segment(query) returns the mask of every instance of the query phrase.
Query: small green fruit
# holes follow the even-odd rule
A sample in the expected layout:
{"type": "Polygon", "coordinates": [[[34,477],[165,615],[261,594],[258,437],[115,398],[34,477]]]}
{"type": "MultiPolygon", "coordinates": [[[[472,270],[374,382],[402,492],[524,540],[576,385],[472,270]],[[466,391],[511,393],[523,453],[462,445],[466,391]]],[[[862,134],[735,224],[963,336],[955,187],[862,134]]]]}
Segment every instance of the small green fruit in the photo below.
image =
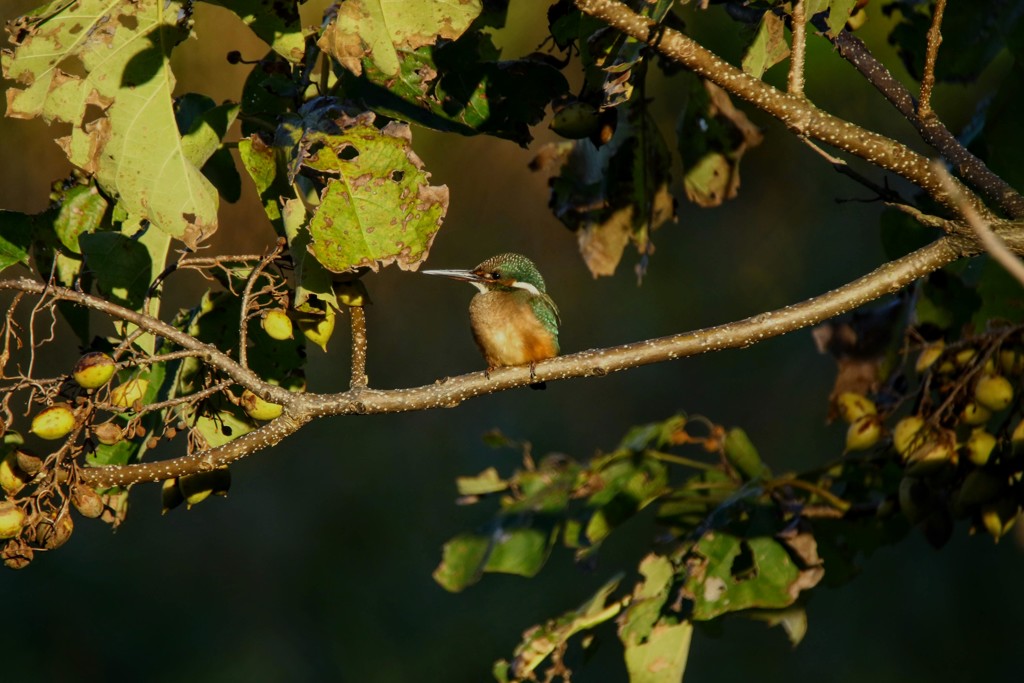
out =
{"type": "Polygon", "coordinates": [[[123,408],[131,408],[137,403],[143,400],[147,392],[149,385],[149,381],[145,379],[137,378],[126,381],[115,388],[111,391],[110,400],[113,405],[123,408]]]}
{"type": "Polygon", "coordinates": [[[920,417],[915,415],[902,418],[894,427],[892,433],[893,446],[897,453],[905,458],[917,448],[921,443],[925,435],[921,431],[926,422],[920,417]]]}
{"type": "Polygon", "coordinates": [[[283,411],[283,407],[281,405],[268,402],[249,390],[245,390],[241,397],[241,404],[243,409],[248,415],[254,419],[264,421],[273,420],[281,415],[283,411]]]}
{"type": "Polygon", "coordinates": [[[992,411],[999,411],[1009,406],[1013,398],[1013,386],[1003,375],[984,375],[977,381],[974,394],[976,402],[992,411]]]}
{"type": "Polygon", "coordinates": [[[1019,349],[1004,349],[999,351],[999,365],[1003,372],[1007,374],[1019,374],[1024,371],[1024,353],[1019,349]]]}
{"type": "Polygon", "coordinates": [[[1014,501],[1008,498],[1004,498],[983,506],[981,510],[981,521],[986,530],[997,541],[1010,530],[1015,522],[1020,509],[1014,501]]]}
{"type": "Polygon", "coordinates": [[[293,324],[285,310],[279,309],[271,309],[265,312],[261,320],[261,325],[264,330],[272,339],[279,340],[293,339],[293,324]]]}
{"type": "Polygon", "coordinates": [[[562,137],[573,140],[586,138],[595,133],[599,126],[600,122],[597,109],[589,103],[577,101],[568,104],[556,111],[550,124],[550,129],[562,137]]]}
{"type": "Polygon", "coordinates": [[[66,404],[56,404],[45,409],[33,418],[30,431],[42,439],[51,440],[59,439],[69,434],[75,426],[75,416],[71,407],[66,404]]]}
{"type": "Polygon", "coordinates": [[[836,400],[836,405],[843,420],[851,424],[865,415],[877,415],[877,408],[874,402],[869,399],[864,395],[852,392],[842,392],[836,400]]]}
{"type": "Polygon", "coordinates": [[[110,356],[101,352],[91,352],[83,355],[75,365],[72,375],[75,381],[82,387],[86,389],[96,389],[106,384],[113,376],[116,370],[116,364],[110,356]]]}
{"type": "Polygon", "coordinates": [[[188,508],[203,501],[211,495],[226,495],[230,487],[231,479],[230,472],[227,467],[223,467],[183,476],[178,479],[178,488],[188,508]]]}
{"type": "Polygon", "coordinates": [[[848,429],[846,439],[846,451],[865,450],[875,445],[879,440],[882,434],[881,422],[877,415],[866,414],[860,417],[853,422],[848,429]]]}
{"type": "Polygon", "coordinates": [[[7,539],[16,537],[21,533],[26,517],[24,510],[12,502],[0,502],[0,539],[7,539]]]}
{"type": "Polygon", "coordinates": [[[177,478],[172,478],[163,481],[161,489],[162,514],[166,514],[170,510],[175,508],[185,501],[179,487],[177,478]]]}
{"type": "Polygon", "coordinates": [[[929,474],[939,469],[948,463],[957,464],[957,454],[951,443],[944,439],[940,440],[930,440],[909,454],[907,461],[906,473],[916,476],[921,476],[929,474]]]}
{"type": "Polygon", "coordinates": [[[997,441],[996,437],[979,427],[973,430],[965,445],[968,458],[972,463],[979,467],[982,467],[987,464],[996,445],[997,441]]]}
{"type": "Polygon", "coordinates": [[[331,337],[335,328],[335,321],[336,313],[333,307],[327,305],[324,316],[317,316],[307,320],[300,320],[299,325],[304,335],[308,340],[321,347],[323,351],[327,352],[327,344],[331,337]]]}
{"type": "Polygon", "coordinates": [[[964,424],[972,426],[977,426],[986,424],[992,415],[991,411],[987,408],[981,405],[976,402],[972,401],[965,406],[961,414],[961,420],[964,424]]]}
{"type": "Polygon", "coordinates": [[[12,495],[16,494],[26,485],[30,478],[18,465],[18,455],[16,450],[10,450],[0,462],[0,487],[7,493],[12,495]]]}
{"type": "Polygon", "coordinates": [[[945,350],[945,346],[944,342],[940,341],[924,347],[919,355],[915,365],[915,370],[919,373],[923,372],[929,368],[935,363],[945,350]]]}

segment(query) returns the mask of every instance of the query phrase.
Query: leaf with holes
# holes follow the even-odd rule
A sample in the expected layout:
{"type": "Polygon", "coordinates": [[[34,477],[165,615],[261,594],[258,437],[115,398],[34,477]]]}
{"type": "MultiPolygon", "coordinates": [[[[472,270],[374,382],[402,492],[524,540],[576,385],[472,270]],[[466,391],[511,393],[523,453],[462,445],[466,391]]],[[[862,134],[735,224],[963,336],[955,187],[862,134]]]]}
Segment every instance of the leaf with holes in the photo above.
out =
{"type": "Polygon", "coordinates": [[[374,269],[394,263],[404,270],[415,270],[426,257],[448,207],[448,187],[429,185],[429,175],[411,148],[409,128],[405,125],[391,124],[382,131],[367,125],[357,125],[338,135],[311,133],[306,136],[311,144],[304,165],[322,173],[327,179],[319,204],[308,225],[312,240],[310,251],[325,268],[339,273],[366,266],[374,269]]]}
{"type": "Polygon", "coordinates": [[[170,51],[189,34],[182,3],[171,0],[139,0],[131,4],[113,0],[81,0],[72,4],[59,0],[16,23],[14,50],[2,55],[3,76],[25,86],[7,90],[7,115],[18,118],[42,117],[46,120],[72,123],[72,134],[58,140],[72,163],[93,175],[107,194],[118,200],[129,214],[145,220],[193,248],[217,229],[217,191],[188,157],[177,127],[171,101],[175,82],[169,66],[170,51]]]}

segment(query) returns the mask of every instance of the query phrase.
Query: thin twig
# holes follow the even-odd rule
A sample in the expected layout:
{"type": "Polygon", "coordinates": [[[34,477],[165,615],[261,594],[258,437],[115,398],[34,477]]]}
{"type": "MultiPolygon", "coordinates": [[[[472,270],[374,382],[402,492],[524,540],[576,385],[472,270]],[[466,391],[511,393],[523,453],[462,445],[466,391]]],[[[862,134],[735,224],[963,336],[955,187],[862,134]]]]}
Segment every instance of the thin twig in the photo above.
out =
{"type": "Polygon", "coordinates": [[[352,346],[351,359],[351,376],[350,389],[354,390],[367,387],[369,382],[366,370],[367,344],[365,310],[364,306],[350,306],[352,346]]]}
{"type": "Polygon", "coordinates": [[[249,315],[252,304],[252,289],[265,268],[280,255],[286,243],[283,238],[278,240],[273,250],[259,261],[248,277],[241,299],[239,329],[239,344],[238,353],[240,365],[244,368],[248,368],[247,355],[247,334],[249,315]]]}
{"type": "Polygon", "coordinates": [[[879,185],[862,174],[856,171],[844,160],[829,153],[813,141],[804,136],[798,138],[806,145],[829,162],[837,172],[850,178],[856,182],[871,190],[876,194],[878,199],[891,204],[904,204],[905,202],[899,194],[890,188],[879,185]]]}
{"type": "Polygon", "coordinates": [[[895,107],[918,131],[922,139],[951,163],[960,177],[971,186],[996,203],[1000,209],[1015,218],[1024,218],[1024,197],[986,166],[984,162],[967,150],[934,114],[926,118],[919,117],[914,99],[907,88],[880,62],[871,53],[860,39],[844,30],[832,39],[824,30],[821,34],[832,40],[840,55],[845,59],[895,107]]]}
{"type": "Polygon", "coordinates": [[[803,97],[804,93],[806,43],[806,25],[805,0],[796,0],[793,6],[791,18],[791,34],[792,40],[790,66],[788,77],[788,92],[793,95],[803,97]]]}
{"type": "Polygon", "coordinates": [[[941,162],[937,161],[933,163],[935,171],[947,186],[947,190],[958,202],[958,210],[966,222],[971,226],[985,250],[1019,282],[1024,286],[1024,263],[1009,249],[1005,243],[978,214],[970,204],[961,198],[951,176],[941,162]]]}
{"type": "Polygon", "coordinates": [[[918,116],[923,119],[934,116],[931,106],[931,96],[935,81],[935,68],[939,46],[942,41],[941,28],[946,0],[936,0],[933,12],[932,23],[927,34],[927,42],[925,60],[920,89],[920,96],[917,109],[918,116]]]}
{"type": "MultiPolygon", "coordinates": [[[[798,135],[804,135],[858,156],[881,168],[892,172],[916,184],[942,205],[955,210],[954,203],[930,167],[928,159],[895,140],[825,112],[806,100],[781,91],[728,63],[686,35],[672,28],[658,25],[616,0],[574,0],[576,6],[587,15],[595,17],[627,35],[650,45],[664,56],[775,117],[798,135]]],[[[988,210],[980,200],[965,188],[961,190],[980,214],[987,217],[988,210]]]]}

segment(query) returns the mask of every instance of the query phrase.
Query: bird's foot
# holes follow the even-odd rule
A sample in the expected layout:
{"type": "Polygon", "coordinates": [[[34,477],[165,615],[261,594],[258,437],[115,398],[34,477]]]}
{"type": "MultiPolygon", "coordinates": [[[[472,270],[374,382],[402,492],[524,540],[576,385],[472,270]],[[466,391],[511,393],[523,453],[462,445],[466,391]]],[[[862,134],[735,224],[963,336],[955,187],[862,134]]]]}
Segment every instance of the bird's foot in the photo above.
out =
{"type": "Polygon", "coordinates": [[[542,380],[541,382],[533,381],[536,379],[535,366],[535,361],[531,361],[529,365],[530,369],[530,376],[531,382],[529,385],[531,389],[538,390],[542,390],[546,389],[546,384],[542,380]]]}

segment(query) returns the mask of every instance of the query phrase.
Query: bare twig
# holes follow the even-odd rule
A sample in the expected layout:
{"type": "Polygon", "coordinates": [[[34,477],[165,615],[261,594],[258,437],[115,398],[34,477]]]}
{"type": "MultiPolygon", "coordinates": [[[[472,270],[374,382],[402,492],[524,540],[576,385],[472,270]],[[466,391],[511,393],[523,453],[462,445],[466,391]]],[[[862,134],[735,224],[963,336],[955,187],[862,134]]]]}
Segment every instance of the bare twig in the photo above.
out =
{"type": "Polygon", "coordinates": [[[958,208],[965,221],[971,226],[985,250],[1019,282],[1024,286],[1024,263],[1009,249],[1005,243],[977,213],[968,201],[961,201],[951,177],[941,162],[934,162],[936,172],[947,185],[947,190],[958,202],[958,208]]]}
{"type": "Polygon", "coordinates": [[[923,119],[934,116],[931,106],[931,96],[935,81],[935,68],[939,46],[942,41],[941,28],[946,0],[936,0],[933,12],[932,22],[927,35],[927,42],[925,60],[920,89],[920,96],[917,109],[918,116],[923,119]]]}
{"type": "Polygon", "coordinates": [[[287,243],[281,237],[276,244],[274,249],[259,261],[248,277],[241,299],[239,329],[239,346],[238,353],[240,365],[244,368],[248,368],[247,355],[247,333],[250,310],[253,306],[252,293],[255,284],[259,279],[264,269],[280,255],[287,243]]]}
{"type": "Polygon", "coordinates": [[[846,161],[827,152],[813,141],[804,136],[800,136],[800,140],[806,145],[829,162],[837,172],[850,178],[874,192],[879,199],[889,204],[906,204],[899,194],[890,188],[879,185],[862,174],[854,170],[846,161]]]}
{"type": "Polygon", "coordinates": [[[803,97],[804,91],[806,40],[806,25],[805,0],[795,0],[791,17],[791,32],[792,40],[790,66],[788,77],[788,92],[792,95],[803,97]]]}
{"type": "MultiPolygon", "coordinates": [[[[822,111],[806,100],[781,91],[729,64],[687,36],[671,28],[657,25],[617,0],[575,0],[576,5],[585,13],[598,19],[634,38],[652,46],[661,54],[775,117],[796,133],[807,136],[865,159],[879,167],[895,173],[918,185],[940,204],[954,211],[956,206],[930,167],[929,160],[894,140],[822,111]]],[[[963,187],[962,192],[981,215],[988,217],[988,210],[978,198],[963,187]]]]}
{"type": "Polygon", "coordinates": [[[924,118],[918,116],[916,105],[912,96],[905,86],[891,74],[887,68],[873,56],[860,39],[844,30],[831,39],[842,57],[858,70],[895,108],[915,126],[924,141],[930,145],[952,164],[959,176],[972,187],[980,191],[1008,215],[1015,218],[1024,218],[1024,197],[991,170],[978,158],[967,150],[935,115],[924,118]]]}
{"type": "Polygon", "coordinates": [[[350,389],[353,390],[368,387],[368,378],[366,370],[367,344],[365,310],[364,306],[352,306],[349,308],[351,315],[351,330],[352,342],[351,365],[351,376],[350,389]]]}

